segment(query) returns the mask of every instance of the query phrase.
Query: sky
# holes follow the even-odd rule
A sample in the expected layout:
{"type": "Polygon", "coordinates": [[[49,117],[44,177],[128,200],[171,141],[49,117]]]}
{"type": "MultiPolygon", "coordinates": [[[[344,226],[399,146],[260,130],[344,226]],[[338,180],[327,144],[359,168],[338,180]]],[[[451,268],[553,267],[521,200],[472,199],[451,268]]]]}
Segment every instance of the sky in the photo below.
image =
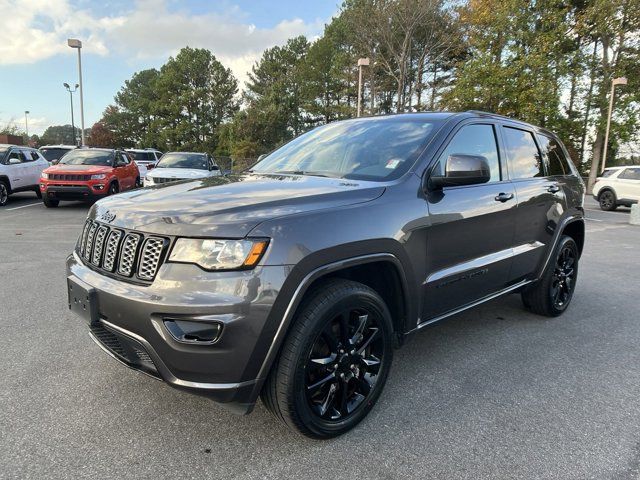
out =
{"type": "MultiPolygon", "coordinates": [[[[208,48],[227,67],[231,69],[242,87],[252,66],[266,48],[282,44],[289,38],[302,34],[312,39],[320,35],[324,26],[338,10],[341,0],[219,0],[0,0],[0,127],[16,124],[24,130],[24,111],[29,110],[29,133],[41,134],[48,125],[71,124],[69,94],[63,86],[64,81],[72,85],[78,83],[77,51],[68,47],[67,38],[79,38],[83,43],[82,56],[84,96],[85,127],[89,128],[100,118],[103,111],[126,80],[139,70],[160,66],[185,46],[208,48]]],[[[75,123],[80,126],[79,94],[74,95],[75,123]]]]}

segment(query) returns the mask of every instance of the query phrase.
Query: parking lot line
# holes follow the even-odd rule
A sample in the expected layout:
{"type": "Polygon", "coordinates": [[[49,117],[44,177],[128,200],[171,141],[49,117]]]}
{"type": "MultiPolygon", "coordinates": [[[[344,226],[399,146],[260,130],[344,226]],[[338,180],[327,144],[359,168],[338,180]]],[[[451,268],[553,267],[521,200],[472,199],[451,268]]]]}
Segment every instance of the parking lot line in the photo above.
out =
{"type": "Polygon", "coordinates": [[[12,208],[7,208],[4,210],[9,211],[25,208],[30,207],[35,205],[39,205],[42,203],[41,202],[37,202],[12,208]]]}

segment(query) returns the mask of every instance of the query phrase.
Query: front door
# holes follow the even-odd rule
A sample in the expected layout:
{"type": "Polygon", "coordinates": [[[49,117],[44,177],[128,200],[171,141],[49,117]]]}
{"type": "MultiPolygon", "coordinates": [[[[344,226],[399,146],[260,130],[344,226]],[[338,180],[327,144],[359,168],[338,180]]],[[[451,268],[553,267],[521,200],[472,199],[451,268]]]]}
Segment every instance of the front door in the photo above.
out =
{"type": "Polygon", "coordinates": [[[444,188],[428,194],[427,201],[431,225],[427,233],[426,246],[428,275],[423,284],[425,302],[421,318],[426,321],[465,306],[503,289],[508,285],[512,258],[512,250],[515,227],[515,213],[517,205],[514,188],[508,178],[500,157],[495,126],[489,123],[470,123],[460,127],[440,154],[432,174],[441,173],[448,157],[455,154],[480,155],[487,159],[491,170],[491,178],[488,183],[444,188]]]}
{"type": "Polygon", "coordinates": [[[8,171],[12,189],[16,189],[26,187],[28,184],[28,174],[25,162],[25,158],[24,155],[20,149],[15,148],[10,151],[6,160],[6,164],[8,171]]]}

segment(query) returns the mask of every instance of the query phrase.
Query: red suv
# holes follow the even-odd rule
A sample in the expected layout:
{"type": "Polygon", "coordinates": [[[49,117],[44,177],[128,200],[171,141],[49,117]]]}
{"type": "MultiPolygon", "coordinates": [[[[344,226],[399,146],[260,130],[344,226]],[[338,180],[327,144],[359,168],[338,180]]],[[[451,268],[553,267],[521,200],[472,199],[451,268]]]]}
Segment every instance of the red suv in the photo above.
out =
{"type": "Polygon", "coordinates": [[[40,180],[40,188],[45,206],[50,208],[58,206],[60,200],[81,200],[90,201],[140,186],[140,174],[137,166],[125,152],[111,149],[91,148],[82,148],[68,152],[59,163],[44,170],[40,180]]]}

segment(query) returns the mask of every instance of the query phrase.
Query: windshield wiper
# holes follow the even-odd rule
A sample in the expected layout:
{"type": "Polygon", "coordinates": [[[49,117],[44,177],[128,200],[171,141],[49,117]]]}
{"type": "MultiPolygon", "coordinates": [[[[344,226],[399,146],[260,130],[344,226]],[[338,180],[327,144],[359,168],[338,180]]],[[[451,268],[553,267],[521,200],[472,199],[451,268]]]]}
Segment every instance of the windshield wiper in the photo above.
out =
{"type": "Polygon", "coordinates": [[[284,171],[266,172],[264,173],[285,174],[289,174],[309,176],[314,176],[330,178],[342,178],[341,176],[329,174],[321,172],[308,171],[300,170],[282,170],[284,171]]]}

